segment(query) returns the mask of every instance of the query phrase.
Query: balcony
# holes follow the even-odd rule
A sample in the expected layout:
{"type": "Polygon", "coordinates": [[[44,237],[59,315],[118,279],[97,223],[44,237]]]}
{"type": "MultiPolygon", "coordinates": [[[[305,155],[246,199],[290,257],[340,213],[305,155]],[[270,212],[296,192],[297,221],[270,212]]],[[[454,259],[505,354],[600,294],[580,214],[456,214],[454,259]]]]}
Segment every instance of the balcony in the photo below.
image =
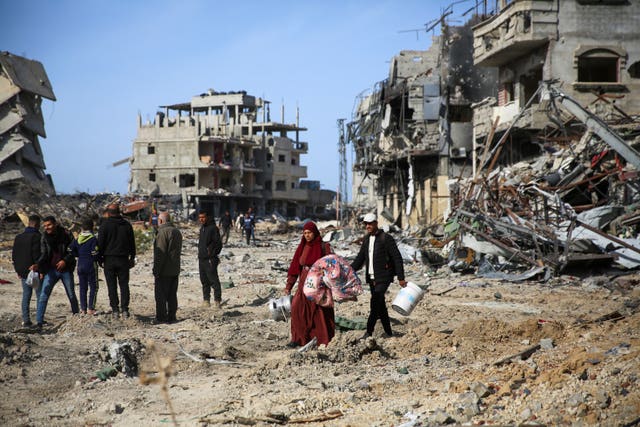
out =
{"type": "Polygon", "coordinates": [[[479,66],[494,67],[503,65],[544,45],[551,39],[557,37],[558,21],[557,1],[553,0],[514,0],[497,14],[473,28],[474,40],[474,64],[479,66]]]}

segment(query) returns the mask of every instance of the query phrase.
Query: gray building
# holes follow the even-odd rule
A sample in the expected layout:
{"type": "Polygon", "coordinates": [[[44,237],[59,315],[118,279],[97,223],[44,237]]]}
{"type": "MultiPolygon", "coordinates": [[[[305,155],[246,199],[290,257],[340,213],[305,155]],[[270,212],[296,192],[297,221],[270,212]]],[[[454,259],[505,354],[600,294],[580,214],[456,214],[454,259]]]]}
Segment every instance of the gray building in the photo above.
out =
{"type": "Polygon", "coordinates": [[[24,195],[53,195],[55,191],[51,176],[45,173],[46,168],[39,140],[46,137],[41,107],[43,97],[56,101],[52,87],[43,65],[39,62],[5,52],[0,52],[0,198],[11,199],[24,195]]]}
{"type": "Polygon", "coordinates": [[[307,177],[307,168],[301,164],[301,155],[308,153],[308,143],[299,140],[299,132],[307,130],[298,125],[272,121],[268,101],[249,95],[245,92],[218,92],[212,90],[192,98],[191,102],[162,106],[162,111],[157,113],[153,122],[143,123],[139,115],[137,136],[134,141],[129,192],[147,195],[182,195],[183,201],[210,207],[217,216],[226,209],[235,212],[246,211],[250,206],[262,214],[276,211],[288,216],[300,216],[315,210],[307,189],[300,187],[300,179],[307,177]]]}

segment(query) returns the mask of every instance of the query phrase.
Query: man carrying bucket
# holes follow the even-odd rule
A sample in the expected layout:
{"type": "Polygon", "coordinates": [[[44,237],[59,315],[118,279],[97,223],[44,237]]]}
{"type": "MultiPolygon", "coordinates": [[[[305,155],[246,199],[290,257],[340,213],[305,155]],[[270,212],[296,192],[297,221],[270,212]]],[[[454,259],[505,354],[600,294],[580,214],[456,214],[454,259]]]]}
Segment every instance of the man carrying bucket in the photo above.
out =
{"type": "Polygon", "coordinates": [[[372,336],[376,322],[379,318],[387,337],[393,336],[390,320],[385,302],[385,293],[396,275],[400,286],[404,288],[406,284],[402,258],[395,241],[392,236],[379,229],[376,215],[368,212],[363,219],[367,233],[357,256],[351,265],[357,272],[364,264],[366,281],[369,285],[371,290],[370,311],[367,323],[367,329],[361,340],[372,336]]]}

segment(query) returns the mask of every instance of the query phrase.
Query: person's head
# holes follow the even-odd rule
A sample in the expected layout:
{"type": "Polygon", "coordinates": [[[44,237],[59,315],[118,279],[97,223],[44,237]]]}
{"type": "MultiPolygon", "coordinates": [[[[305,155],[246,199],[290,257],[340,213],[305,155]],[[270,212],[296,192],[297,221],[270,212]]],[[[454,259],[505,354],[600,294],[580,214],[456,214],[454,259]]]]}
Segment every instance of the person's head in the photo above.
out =
{"type": "Polygon", "coordinates": [[[226,216],[230,216],[230,212],[227,210],[226,210],[224,215],[226,216]]]}
{"type": "Polygon", "coordinates": [[[205,210],[200,210],[198,214],[198,219],[199,223],[203,225],[207,223],[209,219],[209,216],[207,211],[205,210]]]}
{"type": "Polygon", "coordinates": [[[110,203],[107,207],[107,212],[110,217],[115,217],[120,215],[120,207],[119,203],[110,203]]]}
{"type": "Polygon", "coordinates": [[[372,213],[369,213],[364,216],[363,221],[366,230],[368,234],[372,235],[376,233],[378,229],[378,226],[377,219],[376,215],[372,213]]]}
{"type": "Polygon", "coordinates": [[[47,234],[53,234],[55,231],[57,224],[55,217],[51,216],[47,216],[43,219],[42,223],[44,230],[47,234]]]}
{"type": "Polygon", "coordinates": [[[28,216],[28,226],[34,228],[39,229],[41,221],[41,219],[39,215],[33,214],[28,216]]]}
{"type": "Polygon", "coordinates": [[[164,212],[160,212],[158,216],[158,224],[160,225],[165,224],[170,222],[170,216],[169,212],[163,211],[164,212]]]}
{"type": "Polygon", "coordinates": [[[313,241],[316,237],[320,235],[319,231],[316,225],[313,221],[309,221],[304,224],[303,229],[303,238],[308,242],[309,242],[313,241]]]}
{"type": "Polygon", "coordinates": [[[84,218],[81,223],[81,227],[82,231],[93,231],[94,225],[93,219],[91,218],[84,218]]]}

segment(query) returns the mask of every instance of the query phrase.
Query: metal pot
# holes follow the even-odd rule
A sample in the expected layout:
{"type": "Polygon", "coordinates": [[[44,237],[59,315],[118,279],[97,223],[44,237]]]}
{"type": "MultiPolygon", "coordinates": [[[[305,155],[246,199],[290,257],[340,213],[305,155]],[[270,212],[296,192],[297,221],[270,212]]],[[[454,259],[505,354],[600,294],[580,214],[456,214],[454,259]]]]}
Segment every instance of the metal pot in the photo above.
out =
{"type": "Polygon", "coordinates": [[[291,311],[291,303],[292,299],[291,295],[286,295],[279,298],[273,298],[269,300],[268,305],[271,315],[272,319],[278,321],[286,321],[291,311]]]}

